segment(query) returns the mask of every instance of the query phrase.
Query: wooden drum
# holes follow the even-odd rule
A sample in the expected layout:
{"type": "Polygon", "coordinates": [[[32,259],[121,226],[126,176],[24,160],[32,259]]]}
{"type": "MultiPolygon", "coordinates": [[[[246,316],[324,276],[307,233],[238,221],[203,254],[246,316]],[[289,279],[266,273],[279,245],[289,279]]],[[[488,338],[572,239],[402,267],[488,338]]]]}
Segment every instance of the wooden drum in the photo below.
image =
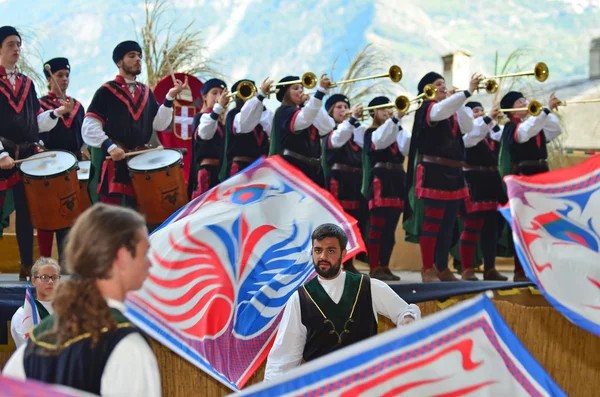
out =
{"type": "Polygon", "coordinates": [[[159,224],[163,222],[172,214],[188,202],[187,191],[183,171],[183,157],[179,151],[168,149],[140,154],[128,160],[128,166],[135,194],[139,212],[145,215],[148,224],[159,224]]]}
{"type": "Polygon", "coordinates": [[[45,230],[56,230],[71,227],[79,213],[79,187],[77,177],[77,158],[70,152],[59,150],[55,151],[48,151],[31,156],[31,160],[23,162],[19,167],[23,175],[23,180],[27,203],[32,224],[35,228],[45,230]],[[49,154],[55,154],[55,157],[46,157],[49,154]],[[35,159],[42,156],[47,158],[35,159]]]}

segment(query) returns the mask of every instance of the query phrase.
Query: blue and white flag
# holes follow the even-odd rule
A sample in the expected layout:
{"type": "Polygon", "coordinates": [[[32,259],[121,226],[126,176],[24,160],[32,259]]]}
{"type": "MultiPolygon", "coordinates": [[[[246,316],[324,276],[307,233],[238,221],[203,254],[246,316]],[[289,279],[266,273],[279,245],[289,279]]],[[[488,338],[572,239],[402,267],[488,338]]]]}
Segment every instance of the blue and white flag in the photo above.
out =
{"type": "Polygon", "coordinates": [[[349,258],[365,248],[355,220],[347,215],[331,195],[314,184],[303,174],[276,155],[257,162],[194,200],[175,214],[151,235],[150,274],[141,290],[127,297],[128,317],[150,335],[224,384],[235,390],[241,388],[266,358],[274,339],[284,306],[293,292],[315,273],[310,252],[312,230],[323,222],[339,224],[349,236],[348,253],[349,258]]]}
{"type": "Polygon", "coordinates": [[[532,176],[509,176],[505,178],[510,203],[500,210],[511,226],[516,250],[527,276],[536,283],[546,299],[569,320],[600,337],[600,154],[575,166],[532,176]]]}
{"type": "Polygon", "coordinates": [[[532,396],[567,396],[523,346],[505,323],[489,298],[484,295],[474,298],[429,316],[418,322],[392,330],[324,356],[292,370],[280,379],[252,386],[234,396],[272,397],[293,396],[311,397],[316,396],[416,396],[503,396],[519,397],[532,396]]]}

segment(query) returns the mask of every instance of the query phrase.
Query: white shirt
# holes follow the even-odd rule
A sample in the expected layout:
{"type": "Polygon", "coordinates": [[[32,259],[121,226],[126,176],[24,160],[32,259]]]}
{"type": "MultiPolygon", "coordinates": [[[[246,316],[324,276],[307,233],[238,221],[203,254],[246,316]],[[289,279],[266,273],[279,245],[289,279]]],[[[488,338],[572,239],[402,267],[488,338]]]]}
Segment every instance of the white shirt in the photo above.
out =
{"type": "Polygon", "coordinates": [[[543,111],[537,116],[533,116],[529,117],[520,123],[518,126],[516,134],[517,135],[516,139],[518,143],[524,143],[539,134],[543,129],[547,143],[561,134],[561,129],[558,118],[553,113],[547,114],[543,111]]]}
{"type": "Polygon", "coordinates": [[[260,124],[267,135],[270,136],[271,132],[272,124],[274,114],[270,109],[265,109],[262,101],[258,99],[259,95],[265,98],[265,94],[259,91],[257,95],[244,103],[239,113],[235,115],[233,122],[236,134],[250,133],[255,129],[258,124],[260,124]]]}
{"type": "MultiPolygon", "coordinates": [[[[17,348],[18,348],[26,343],[27,339],[26,335],[32,330],[23,328],[24,309],[21,305],[18,309],[13,316],[11,320],[11,334],[17,348]]],[[[44,307],[48,312],[49,314],[53,314],[52,302],[44,301],[39,301],[44,307]]]]}
{"type": "Polygon", "coordinates": [[[498,125],[500,131],[493,131],[493,129],[497,124],[492,118],[489,124],[485,123],[485,117],[479,117],[474,120],[474,126],[472,130],[464,135],[463,136],[463,140],[466,148],[470,148],[475,146],[489,134],[492,139],[496,141],[500,141],[502,135],[503,127],[498,125]]]}
{"type": "Polygon", "coordinates": [[[431,108],[429,116],[430,121],[435,122],[444,120],[450,118],[455,113],[457,113],[458,123],[463,134],[470,132],[473,128],[473,116],[472,109],[464,105],[468,99],[465,92],[458,92],[439,102],[435,103],[431,108]]]}
{"type": "Polygon", "coordinates": [[[398,144],[399,149],[404,156],[408,156],[410,147],[411,135],[405,130],[401,128],[402,119],[397,119],[397,123],[394,122],[393,118],[388,118],[384,123],[373,132],[372,137],[372,143],[377,151],[379,150],[387,148],[395,142],[398,144]]]}
{"type": "MultiPolygon", "coordinates": [[[[91,147],[101,148],[102,144],[108,137],[104,131],[102,122],[96,118],[91,116],[85,116],[82,126],[82,136],[84,143],[91,147]]],[[[153,121],[153,131],[162,131],[169,127],[173,119],[173,107],[167,107],[161,104],[153,121]]],[[[118,146],[114,144],[109,147],[107,151],[110,152],[118,146]]],[[[167,95],[166,99],[171,101],[174,99],[167,95]]],[[[129,86],[130,92],[135,87],[129,86]]],[[[125,81],[128,83],[134,82],[126,79],[125,81]]],[[[110,115],[105,116],[110,118],[110,115]]]]}
{"type": "MultiPolygon", "coordinates": [[[[331,136],[329,137],[330,143],[332,148],[340,148],[346,143],[353,137],[354,142],[362,148],[364,143],[364,136],[366,129],[366,127],[362,125],[355,127],[354,125],[350,124],[349,120],[344,120],[342,123],[338,124],[336,128],[331,132],[331,136]]],[[[334,123],[335,125],[335,120],[329,116],[334,123]]]]}
{"type": "Polygon", "coordinates": [[[217,130],[218,124],[218,118],[214,120],[211,116],[212,111],[219,116],[224,110],[223,106],[220,105],[220,103],[216,103],[213,108],[211,113],[206,113],[202,114],[200,118],[200,122],[197,128],[197,138],[204,140],[209,140],[213,138],[217,130]]]}
{"type": "MultiPolygon", "coordinates": [[[[134,396],[161,397],[161,388],[160,375],[156,358],[146,340],[138,333],[132,333],[123,338],[114,348],[107,361],[101,379],[101,395],[108,397],[127,397],[134,396]]],[[[3,375],[9,377],[25,381],[26,377],[23,362],[26,345],[23,345],[15,351],[3,369],[3,375]]],[[[126,310],[124,303],[110,298],[106,298],[108,306],[122,312],[126,310]]]]}
{"type": "MultiPolygon", "coordinates": [[[[311,95],[308,102],[300,111],[295,119],[293,127],[294,131],[299,131],[307,128],[313,125],[317,128],[320,136],[324,136],[330,133],[335,127],[335,121],[330,117],[322,106],[322,100],[317,98],[315,95],[311,95]]],[[[325,93],[327,91],[319,86],[318,91],[325,93]]]]}
{"type": "MultiPolygon", "coordinates": [[[[307,335],[307,328],[302,324],[299,295],[297,290],[290,298],[286,305],[273,346],[268,356],[265,373],[265,381],[275,379],[287,371],[300,365],[307,335]]],[[[373,312],[377,321],[377,313],[386,316],[399,327],[404,317],[411,316],[417,320],[421,317],[420,308],[413,304],[408,304],[401,298],[386,284],[379,280],[370,278],[373,312]]],[[[342,271],[336,279],[325,280],[317,276],[318,281],[329,296],[335,303],[339,302],[342,296],[346,277],[346,273],[342,271]]]]}

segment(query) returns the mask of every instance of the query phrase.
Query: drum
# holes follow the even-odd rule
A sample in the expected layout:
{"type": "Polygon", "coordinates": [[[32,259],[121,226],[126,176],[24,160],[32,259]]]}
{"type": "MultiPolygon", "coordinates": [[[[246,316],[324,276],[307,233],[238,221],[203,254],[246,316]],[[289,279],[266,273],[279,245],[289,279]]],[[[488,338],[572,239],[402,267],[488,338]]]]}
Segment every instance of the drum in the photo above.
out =
{"type": "Polygon", "coordinates": [[[78,198],[79,188],[77,178],[77,159],[71,152],[57,150],[55,151],[47,151],[33,155],[29,160],[22,163],[19,168],[23,175],[24,189],[32,225],[37,229],[48,230],[56,230],[70,227],[79,214],[79,202],[78,198]],[[36,159],[38,157],[46,156],[54,153],[56,157],[36,159]]]}
{"type": "Polygon", "coordinates": [[[178,151],[169,149],[159,150],[138,155],[128,160],[128,167],[130,174],[139,212],[145,215],[148,224],[159,224],[166,220],[169,216],[188,202],[187,192],[183,172],[182,154],[178,151]]]}
{"type": "Polygon", "coordinates": [[[79,161],[78,165],[77,176],[79,183],[79,212],[82,213],[83,212],[92,205],[91,200],[88,189],[89,177],[90,175],[91,161],[79,161]]]}

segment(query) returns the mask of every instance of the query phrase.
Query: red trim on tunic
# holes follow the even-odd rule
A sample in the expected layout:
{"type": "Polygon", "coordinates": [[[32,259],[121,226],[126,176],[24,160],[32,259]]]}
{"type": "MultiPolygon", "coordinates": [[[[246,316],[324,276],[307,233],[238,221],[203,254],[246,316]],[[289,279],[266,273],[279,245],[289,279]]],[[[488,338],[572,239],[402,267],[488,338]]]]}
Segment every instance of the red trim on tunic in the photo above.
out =
{"type": "Polygon", "coordinates": [[[381,190],[381,182],[378,177],[374,177],[373,182],[373,198],[369,202],[369,209],[384,207],[398,208],[403,209],[404,203],[402,199],[397,197],[382,197],[381,190]]]}
{"type": "Polygon", "coordinates": [[[129,90],[125,88],[120,90],[115,89],[114,87],[107,83],[103,85],[106,88],[114,95],[126,105],[132,118],[137,121],[140,117],[144,110],[148,100],[149,96],[149,89],[147,86],[143,86],[144,90],[141,93],[141,98],[136,105],[137,105],[138,109],[134,112],[132,105],[133,98],[129,90]],[[131,101],[129,101],[125,96],[126,94],[131,101]]]}
{"type": "Polygon", "coordinates": [[[454,190],[450,191],[427,188],[423,187],[424,171],[424,167],[420,164],[418,164],[416,172],[416,178],[415,193],[417,198],[427,198],[446,201],[451,200],[456,200],[463,199],[469,196],[469,192],[466,186],[459,190],[454,190]]]}
{"type": "Polygon", "coordinates": [[[6,191],[10,189],[17,184],[22,181],[22,177],[20,173],[16,171],[6,179],[0,179],[0,191],[6,191]]]}
{"type": "Polygon", "coordinates": [[[20,75],[16,77],[16,86],[13,90],[12,84],[7,80],[0,80],[10,89],[11,93],[7,92],[4,86],[0,83],[0,92],[5,95],[7,99],[10,106],[14,109],[16,113],[20,113],[23,108],[26,99],[28,95],[29,90],[31,87],[31,80],[24,75],[20,75]],[[17,98],[17,95],[20,91],[23,79],[25,82],[25,87],[20,97],[17,98]],[[12,97],[18,100],[18,103],[15,103],[12,97]]]}
{"type": "Polygon", "coordinates": [[[95,113],[91,112],[87,112],[85,115],[85,117],[91,117],[96,119],[102,123],[103,129],[105,125],[105,120],[99,115],[95,113]]]}
{"type": "Polygon", "coordinates": [[[294,127],[295,121],[301,111],[301,109],[298,109],[294,114],[292,117],[289,127],[290,131],[294,134],[296,134],[296,131],[294,131],[294,127]]]}
{"type": "MultiPolygon", "coordinates": [[[[58,108],[63,105],[58,101],[58,99],[53,93],[49,93],[47,96],[40,99],[40,106],[46,110],[53,110],[58,108]]],[[[71,112],[60,117],[60,118],[65,126],[70,129],[73,122],[78,111],[81,106],[80,102],[79,102],[73,98],[71,99],[75,102],[72,112],[71,112]]]]}
{"type": "Polygon", "coordinates": [[[102,187],[104,184],[106,178],[108,178],[108,194],[122,194],[130,196],[135,198],[135,194],[132,185],[128,184],[119,183],[114,181],[115,171],[115,165],[114,161],[110,160],[104,160],[102,167],[102,172],[100,178],[100,183],[98,184],[97,193],[102,194],[102,187]]]}
{"type": "Polygon", "coordinates": [[[432,101],[429,105],[428,110],[427,108],[426,118],[426,122],[427,126],[431,127],[430,114],[432,106],[437,102],[432,101]]]}
{"type": "Polygon", "coordinates": [[[483,211],[495,211],[498,206],[498,201],[479,201],[473,202],[470,195],[465,197],[465,206],[468,213],[483,211]]]}
{"type": "Polygon", "coordinates": [[[330,179],[329,184],[329,191],[342,207],[345,210],[355,210],[359,209],[359,201],[347,200],[339,200],[339,186],[338,182],[334,179],[330,179]]]}

